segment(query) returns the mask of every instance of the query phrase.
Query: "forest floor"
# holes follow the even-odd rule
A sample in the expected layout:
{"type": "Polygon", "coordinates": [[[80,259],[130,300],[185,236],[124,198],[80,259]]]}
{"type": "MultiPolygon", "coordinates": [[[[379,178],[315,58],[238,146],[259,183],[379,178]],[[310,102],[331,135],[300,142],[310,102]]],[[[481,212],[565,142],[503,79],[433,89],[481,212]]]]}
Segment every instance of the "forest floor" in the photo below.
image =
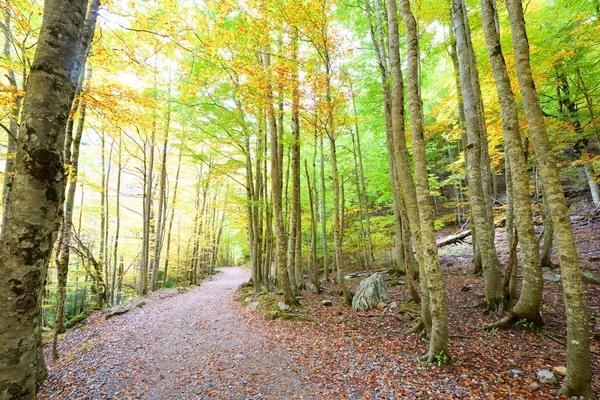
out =
{"type": "MultiPolygon", "coordinates": [[[[317,296],[313,290],[304,290],[301,307],[280,311],[277,303],[281,297],[271,293],[254,294],[249,288],[235,289],[249,279],[249,272],[236,268],[224,268],[211,280],[180,295],[175,289],[156,292],[142,299],[143,307],[132,307],[128,313],[106,320],[101,312],[96,313],[76,329],[69,331],[59,345],[61,359],[54,364],[48,359],[49,377],[40,390],[40,399],[292,399],[553,399],[560,383],[544,385],[537,380],[537,371],[565,365],[565,316],[560,281],[545,280],[543,303],[544,328],[536,330],[523,326],[503,331],[482,331],[484,326],[501,318],[501,313],[490,313],[476,306],[483,299],[483,280],[472,275],[470,245],[466,242],[445,247],[440,251],[450,316],[450,351],[453,362],[444,366],[422,364],[418,358],[427,352],[427,340],[415,334],[405,335],[419,311],[418,305],[411,303],[403,279],[386,275],[394,305],[360,314],[345,306],[333,283],[327,283],[328,292],[317,296]],[[330,306],[323,305],[322,300],[332,301],[330,306]]],[[[574,219],[574,228],[583,269],[600,275],[600,221],[596,218],[574,219]]],[[[600,391],[600,287],[586,284],[586,299],[591,318],[593,388],[600,391]]],[[[506,258],[504,231],[498,229],[498,250],[506,258]]],[[[355,290],[363,276],[349,280],[355,290]]],[[[559,271],[544,271],[551,276],[559,271]]]]}
{"type": "MultiPolygon", "coordinates": [[[[467,242],[441,248],[440,259],[448,297],[451,364],[443,366],[422,364],[418,358],[427,352],[428,342],[417,334],[405,335],[404,331],[411,327],[420,308],[411,301],[402,278],[382,274],[390,284],[390,293],[395,306],[358,313],[343,305],[343,299],[335,293],[335,284],[326,284],[328,291],[318,297],[313,290],[303,291],[302,307],[288,311],[297,321],[285,320],[264,321],[273,317],[273,307],[261,306],[258,313],[248,311],[252,302],[266,296],[240,292],[240,310],[244,309],[254,329],[265,332],[287,348],[297,366],[301,366],[303,384],[318,388],[316,398],[352,399],[555,399],[563,377],[554,384],[538,382],[537,373],[543,369],[552,371],[554,367],[566,366],[566,327],[561,282],[557,281],[559,270],[546,270],[542,312],[545,324],[541,329],[532,329],[523,325],[504,331],[482,331],[483,327],[500,319],[505,314],[485,311],[477,305],[484,299],[483,279],[472,275],[472,246],[467,242]],[[323,300],[331,300],[332,306],[324,306],[323,300]]],[[[583,270],[600,275],[600,220],[584,213],[584,217],[573,216],[573,225],[583,270]]],[[[593,389],[600,395],[600,286],[585,285],[586,300],[591,319],[593,389]]],[[[507,261],[508,253],[504,229],[497,229],[497,244],[502,263],[507,261]]],[[[350,280],[353,290],[357,288],[362,276],[350,280]]],[[[558,262],[555,249],[553,261],[558,262]]]]}

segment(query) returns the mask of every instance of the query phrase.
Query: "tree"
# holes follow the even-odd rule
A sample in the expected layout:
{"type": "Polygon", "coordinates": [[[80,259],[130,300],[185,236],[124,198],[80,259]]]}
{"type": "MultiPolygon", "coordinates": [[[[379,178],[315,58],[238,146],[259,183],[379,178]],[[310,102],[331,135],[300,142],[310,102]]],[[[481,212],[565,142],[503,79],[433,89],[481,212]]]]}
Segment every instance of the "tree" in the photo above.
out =
{"type": "Polygon", "coordinates": [[[481,139],[485,136],[484,129],[484,124],[482,120],[481,95],[469,30],[464,0],[453,0],[453,23],[457,44],[461,86],[465,117],[465,122],[468,142],[465,147],[468,153],[468,161],[467,166],[469,178],[469,190],[471,210],[477,234],[476,238],[482,259],[483,273],[485,281],[486,307],[493,310],[503,309],[505,304],[501,278],[501,271],[494,240],[494,226],[493,219],[488,209],[491,205],[491,198],[484,193],[486,184],[483,176],[487,173],[485,166],[486,162],[482,148],[488,144],[481,139]]]}
{"type": "MultiPolygon", "coordinates": [[[[514,210],[519,243],[521,247],[524,266],[524,272],[523,285],[518,303],[512,309],[509,317],[506,321],[514,322],[523,319],[537,323],[541,323],[540,309],[543,285],[543,281],[538,242],[535,233],[530,202],[529,179],[524,151],[520,132],[518,114],[510,80],[501,48],[498,25],[498,19],[494,0],[482,0],[481,5],[483,24],[488,51],[502,112],[502,121],[508,159],[507,170],[510,170],[510,183],[512,190],[512,203],[514,210]]],[[[511,267],[516,269],[516,259],[511,267]]]]}
{"type": "Polygon", "coordinates": [[[414,164],[416,193],[419,215],[419,225],[421,233],[422,258],[420,261],[424,266],[425,275],[419,278],[425,280],[429,298],[432,323],[429,351],[426,357],[428,362],[433,362],[437,358],[438,362],[443,359],[448,361],[448,316],[444,283],[442,279],[438,258],[434,227],[433,208],[431,203],[429,187],[429,179],[426,159],[423,120],[423,107],[420,92],[420,81],[419,74],[420,66],[419,43],[416,20],[411,10],[409,0],[400,0],[401,15],[406,29],[407,49],[407,71],[408,85],[407,89],[414,164]]]}
{"type": "Polygon", "coordinates": [[[548,198],[548,203],[558,245],[567,321],[567,375],[559,392],[569,397],[574,396],[595,398],[591,385],[589,320],[587,315],[579,262],[566,202],[559,176],[554,154],[549,141],[542,111],[540,107],[531,68],[529,45],[521,1],[507,0],[507,6],[509,15],[517,76],[532,142],[538,161],[545,194],[548,198]]]}
{"type": "Polygon", "coordinates": [[[31,69],[23,102],[22,119],[19,129],[13,183],[6,213],[5,225],[0,238],[0,306],[3,311],[0,321],[0,353],[4,355],[0,360],[0,398],[33,398],[35,394],[35,385],[45,377],[41,343],[41,296],[49,259],[55,237],[64,184],[63,148],[66,124],[73,99],[78,75],[82,65],[78,52],[86,10],[86,1],[48,0],[46,4],[39,42],[31,69]]]}

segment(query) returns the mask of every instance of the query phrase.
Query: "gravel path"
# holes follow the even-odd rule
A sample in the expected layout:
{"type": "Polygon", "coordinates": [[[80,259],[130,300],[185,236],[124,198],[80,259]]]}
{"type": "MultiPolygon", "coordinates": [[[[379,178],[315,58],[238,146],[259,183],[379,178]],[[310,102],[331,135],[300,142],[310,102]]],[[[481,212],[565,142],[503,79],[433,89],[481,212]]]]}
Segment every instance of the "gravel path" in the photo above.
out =
{"type": "Polygon", "coordinates": [[[252,329],[231,307],[232,296],[238,286],[249,279],[249,272],[236,268],[224,268],[213,279],[186,293],[163,299],[150,300],[141,308],[134,307],[130,312],[106,321],[98,314],[85,328],[69,333],[61,342],[59,348],[61,359],[53,364],[49,361],[49,377],[40,389],[38,399],[202,399],[207,398],[230,399],[287,399],[312,397],[303,390],[285,350],[279,349],[262,333],[252,329]]]}

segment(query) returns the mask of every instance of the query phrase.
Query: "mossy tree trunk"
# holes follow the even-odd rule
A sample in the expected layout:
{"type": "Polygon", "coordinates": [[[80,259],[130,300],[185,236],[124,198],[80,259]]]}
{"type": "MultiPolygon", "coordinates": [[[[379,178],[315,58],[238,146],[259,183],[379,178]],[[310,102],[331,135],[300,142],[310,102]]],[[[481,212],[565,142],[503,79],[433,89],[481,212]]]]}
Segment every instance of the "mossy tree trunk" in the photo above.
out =
{"type": "Polygon", "coordinates": [[[0,352],[0,399],[35,399],[35,387],[45,376],[41,337],[41,298],[49,260],[57,230],[57,219],[61,212],[65,175],[63,153],[66,126],[82,64],[78,56],[78,45],[81,39],[87,3],[83,1],[48,0],[45,5],[41,30],[23,101],[22,117],[17,140],[17,152],[10,200],[7,204],[5,223],[0,240],[0,352]]]}
{"type": "Polygon", "coordinates": [[[555,158],[548,136],[542,110],[539,103],[532,73],[528,40],[525,25],[524,15],[521,0],[507,0],[507,4],[512,36],[516,70],[525,113],[529,127],[531,141],[538,159],[541,177],[555,232],[559,256],[567,322],[567,373],[559,393],[569,396],[583,396],[589,398],[596,398],[591,388],[590,341],[589,330],[589,321],[587,313],[580,267],[566,201],[560,180],[559,173],[555,158]]]}
{"type": "Polygon", "coordinates": [[[411,10],[409,0],[400,0],[400,8],[406,31],[407,51],[407,90],[415,176],[415,181],[421,236],[421,244],[423,257],[420,261],[424,266],[425,275],[420,279],[426,281],[429,297],[432,326],[429,349],[426,358],[428,362],[449,360],[448,345],[448,315],[444,283],[442,277],[438,257],[434,226],[434,216],[429,187],[429,180],[425,148],[422,99],[420,93],[420,79],[419,75],[420,67],[419,43],[416,20],[411,10]]]}
{"type": "MultiPolygon", "coordinates": [[[[481,0],[481,6],[484,32],[489,56],[495,81],[501,109],[504,137],[508,154],[511,181],[506,183],[511,185],[512,203],[523,264],[523,282],[519,300],[511,311],[509,318],[513,321],[525,319],[537,323],[543,322],[539,311],[542,299],[543,281],[539,249],[533,223],[532,211],[530,201],[529,178],[523,145],[520,133],[517,108],[510,80],[501,48],[498,25],[498,19],[495,6],[495,0],[481,0]]],[[[517,260],[515,259],[512,267],[516,270],[517,260]]]]}
{"type": "Polygon", "coordinates": [[[485,283],[486,307],[493,310],[503,309],[505,304],[501,276],[501,267],[497,256],[494,239],[494,222],[490,215],[489,207],[486,203],[486,190],[487,182],[482,176],[482,171],[485,171],[485,153],[480,149],[487,144],[482,142],[482,137],[485,133],[482,118],[480,89],[478,85],[478,80],[474,78],[476,66],[472,51],[465,4],[463,0],[453,0],[453,23],[457,44],[457,50],[459,63],[460,79],[464,109],[467,137],[467,143],[464,150],[468,152],[467,170],[469,178],[469,195],[473,220],[476,230],[477,247],[481,255],[485,283]]]}

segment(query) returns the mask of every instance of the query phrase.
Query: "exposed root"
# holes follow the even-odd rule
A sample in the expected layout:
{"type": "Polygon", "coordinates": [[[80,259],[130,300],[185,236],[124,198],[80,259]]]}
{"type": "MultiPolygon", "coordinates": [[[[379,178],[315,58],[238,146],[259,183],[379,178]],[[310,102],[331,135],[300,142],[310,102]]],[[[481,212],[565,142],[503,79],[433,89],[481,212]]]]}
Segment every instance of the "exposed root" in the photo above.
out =
{"type": "Polygon", "coordinates": [[[505,317],[498,321],[489,325],[485,326],[482,330],[487,331],[495,329],[506,329],[513,325],[518,319],[516,314],[509,312],[505,317]]]}
{"type": "Polygon", "coordinates": [[[426,335],[427,334],[425,325],[421,319],[419,318],[414,326],[404,331],[404,334],[408,335],[410,334],[417,333],[422,335],[426,335]]]}
{"type": "Polygon", "coordinates": [[[572,388],[568,385],[566,380],[559,390],[558,390],[557,394],[561,394],[567,396],[568,398],[577,397],[583,396],[585,399],[596,400],[597,398],[590,387],[586,388],[572,388]]]}

